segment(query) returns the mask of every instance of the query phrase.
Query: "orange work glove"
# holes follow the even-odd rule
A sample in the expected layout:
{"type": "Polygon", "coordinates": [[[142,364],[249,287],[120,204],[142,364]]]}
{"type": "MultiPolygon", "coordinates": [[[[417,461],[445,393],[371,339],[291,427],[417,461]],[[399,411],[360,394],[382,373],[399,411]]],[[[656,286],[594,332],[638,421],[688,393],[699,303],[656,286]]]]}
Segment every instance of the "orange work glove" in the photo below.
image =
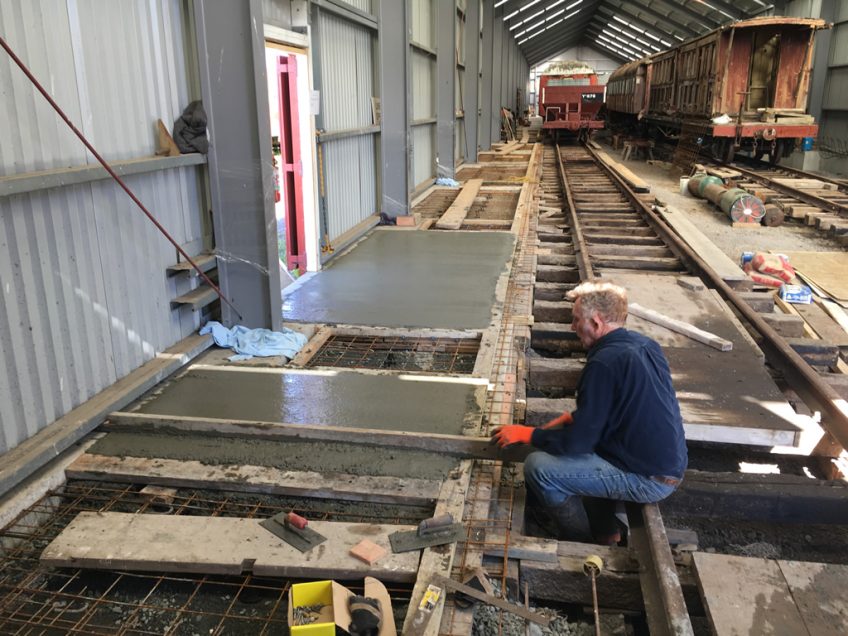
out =
{"type": "Polygon", "coordinates": [[[529,444],[535,427],[519,425],[505,425],[495,429],[493,433],[492,439],[501,448],[514,444],[519,443],[529,444]]]}
{"type": "Polygon", "coordinates": [[[549,430],[561,426],[565,426],[573,424],[573,418],[571,413],[565,412],[560,416],[544,424],[540,428],[544,430],[549,430]]]}

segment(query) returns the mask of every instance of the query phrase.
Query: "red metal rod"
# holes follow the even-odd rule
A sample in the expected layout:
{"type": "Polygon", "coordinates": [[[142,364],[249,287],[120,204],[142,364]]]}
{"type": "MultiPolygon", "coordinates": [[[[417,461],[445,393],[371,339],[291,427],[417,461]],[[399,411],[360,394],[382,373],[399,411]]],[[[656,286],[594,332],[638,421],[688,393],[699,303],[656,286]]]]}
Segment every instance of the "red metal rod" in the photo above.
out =
{"type": "Polygon", "coordinates": [[[243,317],[233,304],[223,294],[220,289],[199,267],[194,261],[158,221],[105,160],[101,156],[83,134],[73,123],[35,77],[25,64],[14,52],[4,38],[0,35],[0,44],[22,71],[59,115],[110,175],[121,187],[156,227],[198,273],[201,278],[218,294],[219,298],[233,309],[240,321],[243,317]]]}

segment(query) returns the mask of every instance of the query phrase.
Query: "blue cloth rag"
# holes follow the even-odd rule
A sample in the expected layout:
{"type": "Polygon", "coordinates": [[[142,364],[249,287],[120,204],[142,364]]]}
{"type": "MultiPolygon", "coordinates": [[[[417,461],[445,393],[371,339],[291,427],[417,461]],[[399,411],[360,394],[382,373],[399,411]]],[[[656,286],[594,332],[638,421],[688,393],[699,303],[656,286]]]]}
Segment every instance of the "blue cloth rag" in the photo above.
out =
{"type": "Polygon", "coordinates": [[[436,179],[435,185],[456,187],[461,186],[459,182],[451,178],[443,177],[436,179]]]}
{"type": "Polygon", "coordinates": [[[284,327],[283,332],[277,332],[266,329],[251,329],[241,326],[227,328],[217,321],[210,321],[200,329],[200,335],[211,334],[216,344],[220,347],[233,349],[237,354],[228,359],[232,361],[245,360],[255,357],[267,357],[281,355],[292,359],[308,341],[305,335],[284,327]]]}

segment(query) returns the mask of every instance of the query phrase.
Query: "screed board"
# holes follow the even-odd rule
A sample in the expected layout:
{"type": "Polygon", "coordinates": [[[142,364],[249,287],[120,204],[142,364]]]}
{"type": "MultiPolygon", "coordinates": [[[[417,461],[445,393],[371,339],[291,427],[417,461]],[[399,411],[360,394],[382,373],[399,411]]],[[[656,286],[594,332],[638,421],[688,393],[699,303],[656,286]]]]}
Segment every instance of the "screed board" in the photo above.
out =
{"type": "Polygon", "coordinates": [[[609,279],[627,288],[629,301],[712,333],[733,343],[732,351],[720,351],[654,323],[629,315],[626,327],[659,341],[668,360],[681,409],[688,439],[758,445],[794,445],[800,429],[797,415],[772,380],[761,361],[761,354],[734,323],[714,295],[708,291],[687,289],[677,283],[674,276],[642,275],[617,275],[609,279]]]}
{"type": "Polygon", "coordinates": [[[376,230],[348,253],[339,257],[331,265],[286,296],[283,302],[283,317],[286,321],[378,326],[483,329],[489,325],[497,280],[512,255],[515,236],[507,232],[400,232],[388,230],[376,230]]]}
{"type": "Polygon", "coordinates": [[[259,525],[259,519],[118,513],[82,512],[47,546],[40,558],[45,566],[121,569],[137,571],[238,575],[248,571],[258,576],[353,579],[372,576],[384,581],[412,581],[416,577],[420,552],[393,554],[389,550],[385,557],[369,565],[350,555],[350,549],[365,538],[388,549],[390,532],[414,530],[414,526],[363,524],[311,521],[310,526],[328,540],[308,552],[302,553],[259,525]]]}

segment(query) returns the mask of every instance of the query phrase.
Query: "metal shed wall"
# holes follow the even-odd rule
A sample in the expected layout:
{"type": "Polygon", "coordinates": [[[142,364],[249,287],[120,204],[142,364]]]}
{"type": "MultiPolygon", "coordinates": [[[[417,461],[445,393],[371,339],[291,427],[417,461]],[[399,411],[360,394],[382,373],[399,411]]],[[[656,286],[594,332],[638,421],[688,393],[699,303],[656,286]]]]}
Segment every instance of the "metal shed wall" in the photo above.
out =
{"type": "MultiPolygon", "coordinates": [[[[111,180],[0,197],[0,354],[0,453],[10,449],[196,329],[197,317],[170,310],[169,300],[176,295],[175,281],[166,277],[165,268],[176,260],[174,250],[111,180]]],[[[151,156],[156,148],[155,123],[159,117],[170,124],[187,104],[190,96],[184,6],[182,0],[111,2],[107,0],[25,1],[0,0],[0,32],[107,161],[151,156]]],[[[0,53],[0,118],[5,124],[0,148],[0,176],[96,163],[5,53],[0,53]]],[[[125,180],[174,237],[194,254],[202,245],[202,191],[195,168],[188,167],[132,176],[125,180]]]]}
{"type": "MultiPolygon", "coordinates": [[[[318,50],[318,62],[320,66],[320,88],[323,130],[327,133],[356,130],[372,126],[372,97],[378,96],[375,90],[375,35],[371,29],[327,11],[320,11],[318,24],[320,43],[318,50]]],[[[325,192],[326,225],[324,229],[331,241],[377,211],[377,169],[374,133],[366,133],[325,141],[322,146],[325,192]]]]}
{"type": "Polygon", "coordinates": [[[413,174],[412,185],[414,189],[435,178],[436,172],[435,131],[436,127],[436,102],[435,98],[436,68],[433,0],[409,0],[411,35],[410,47],[411,97],[411,128],[413,163],[412,170],[413,174]]]}

